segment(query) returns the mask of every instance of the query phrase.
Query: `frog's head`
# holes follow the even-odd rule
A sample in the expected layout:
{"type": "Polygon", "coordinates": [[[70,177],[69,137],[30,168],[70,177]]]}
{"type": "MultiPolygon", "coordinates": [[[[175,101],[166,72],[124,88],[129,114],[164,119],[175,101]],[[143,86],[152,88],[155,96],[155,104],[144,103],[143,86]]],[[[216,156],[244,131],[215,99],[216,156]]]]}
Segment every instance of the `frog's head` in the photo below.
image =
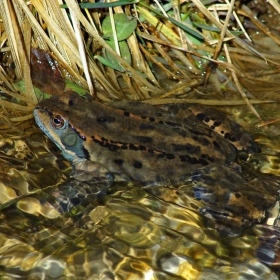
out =
{"type": "Polygon", "coordinates": [[[40,128],[57,146],[63,153],[64,157],[68,160],[72,162],[77,162],[82,161],[86,159],[86,155],[83,144],[84,140],[80,135],[76,132],[74,127],[72,127],[67,118],[68,117],[59,113],[61,112],[56,112],[55,100],[51,100],[57,98],[50,98],[50,100],[46,100],[39,103],[34,110],[34,114],[35,120],[37,124],[40,128]]]}

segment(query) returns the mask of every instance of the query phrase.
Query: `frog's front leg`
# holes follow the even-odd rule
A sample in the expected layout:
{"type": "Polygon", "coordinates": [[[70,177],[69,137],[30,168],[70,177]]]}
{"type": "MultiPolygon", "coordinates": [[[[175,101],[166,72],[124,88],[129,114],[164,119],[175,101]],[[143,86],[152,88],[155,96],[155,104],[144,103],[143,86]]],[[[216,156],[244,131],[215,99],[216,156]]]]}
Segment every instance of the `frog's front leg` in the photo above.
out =
{"type": "Polygon", "coordinates": [[[84,160],[76,160],[72,161],[73,169],[74,169],[74,173],[73,175],[76,180],[81,181],[90,181],[107,182],[108,188],[113,183],[114,179],[113,175],[109,172],[107,168],[102,165],[98,163],[83,159],[84,160]]]}

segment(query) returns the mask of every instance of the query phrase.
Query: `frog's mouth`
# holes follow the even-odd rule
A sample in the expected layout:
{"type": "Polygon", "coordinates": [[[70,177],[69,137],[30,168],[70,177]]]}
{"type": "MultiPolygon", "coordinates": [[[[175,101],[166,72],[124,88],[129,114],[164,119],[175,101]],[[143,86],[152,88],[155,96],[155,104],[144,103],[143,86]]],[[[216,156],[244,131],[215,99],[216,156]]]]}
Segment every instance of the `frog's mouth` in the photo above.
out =
{"type": "Polygon", "coordinates": [[[44,133],[48,135],[48,132],[46,124],[49,123],[50,116],[49,115],[46,111],[38,107],[36,107],[33,112],[35,121],[39,127],[44,133]]]}

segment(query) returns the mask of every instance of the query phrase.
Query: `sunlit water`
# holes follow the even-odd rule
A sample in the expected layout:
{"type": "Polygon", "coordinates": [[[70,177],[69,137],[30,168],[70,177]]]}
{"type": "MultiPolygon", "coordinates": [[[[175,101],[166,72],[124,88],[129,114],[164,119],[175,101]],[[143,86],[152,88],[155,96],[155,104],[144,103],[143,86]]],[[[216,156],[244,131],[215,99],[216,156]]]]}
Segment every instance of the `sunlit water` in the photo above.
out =
{"type": "MultiPolygon", "coordinates": [[[[70,208],[71,212],[64,212],[57,204],[57,198],[60,194],[60,186],[64,185],[65,193],[70,192],[76,182],[66,183],[70,171],[69,164],[62,159],[59,151],[54,151],[58,158],[47,148],[54,146],[45,144],[43,136],[39,134],[22,140],[1,139],[0,178],[1,190],[0,199],[2,206],[0,218],[0,279],[158,279],[212,279],[277,279],[277,269],[271,267],[269,261],[274,261],[278,251],[278,240],[280,233],[277,227],[261,225],[245,230],[241,236],[232,238],[221,236],[198,211],[200,204],[188,195],[171,187],[160,188],[150,193],[131,184],[114,184],[104,196],[99,199],[90,198],[77,207],[70,208]],[[270,258],[262,255],[263,251],[271,253],[270,258]],[[258,257],[266,259],[269,265],[264,264],[258,257]]],[[[267,137],[257,134],[258,143],[265,143],[268,148],[261,154],[250,159],[260,170],[277,174],[279,158],[276,145],[273,153],[268,144],[276,140],[277,136],[267,137]]],[[[86,195],[91,186],[82,185],[81,189],[86,191],[81,195],[86,195]]]]}

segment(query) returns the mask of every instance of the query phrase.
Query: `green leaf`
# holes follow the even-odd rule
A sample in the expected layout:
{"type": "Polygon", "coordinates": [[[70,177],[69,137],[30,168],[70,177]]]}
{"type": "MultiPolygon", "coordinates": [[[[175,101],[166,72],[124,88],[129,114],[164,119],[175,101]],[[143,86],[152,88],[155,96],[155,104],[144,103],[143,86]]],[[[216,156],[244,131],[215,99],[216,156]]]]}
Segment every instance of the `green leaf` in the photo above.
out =
{"type": "Polygon", "coordinates": [[[82,96],[86,94],[88,91],[77,84],[70,80],[67,80],[66,78],[66,87],[76,92],[82,96]]]}
{"type": "Polygon", "coordinates": [[[105,58],[98,55],[94,56],[95,57],[93,58],[98,60],[103,64],[113,69],[117,70],[121,72],[125,72],[125,70],[117,61],[117,64],[113,63],[105,58]]]}
{"type": "MultiPolygon", "coordinates": [[[[121,72],[125,72],[126,71],[120,64],[118,59],[114,57],[111,53],[106,50],[105,51],[105,58],[97,55],[98,56],[94,56],[95,59],[97,59],[103,64],[111,68],[121,72]]],[[[122,42],[118,42],[120,50],[121,56],[128,64],[131,64],[131,56],[130,51],[126,42],[124,41],[120,41],[122,42]]],[[[114,41],[107,41],[108,45],[112,47],[115,51],[115,45],[114,41]]]]}
{"type": "MultiPolygon", "coordinates": [[[[125,41],[120,41],[122,42],[118,42],[121,56],[130,66],[131,64],[131,54],[127,44],[125,41]]],[[[115,60],[115,59],[106,49],[105,54],[107,59],[111,61],[115,60]]],[[[114,41],[106,41],[108,44],[109,45],[115,50],[115,45],[114,41]]]]}
{"type": "Polygon", "coordinates": [[[153,12],[158,16],[160,17],[168,20],[186,32],[201,40],[204,40],[204,37],[202,36],[197,32],[183,24],[179,22],[173,18],[171,17],[167,17],[165,16],[160,12],[154,9],[148,5],[142,2],[139,2],[138,6],[142,6],[153,12]]]}
{"type": "MultiPolygon", "coordinates": [[[[137,27],[137,23],[135,18],[131,19],[128,18],[126,14],[122,13],[120,14],[115,14],[113,15],[116,31],[118,41],[122,41],[128,38],[133,32],[136,28],[137,27]]],[[[102,28],[103,32],[105,38],[109,38],[109,39],[113,38],[113,32],[111,23],[110,18],[110,16],[108,16],[103,20],[102,24],[102,28]]]]}
{"type": "Polygon", "coordinates": [[[202,29],[204,29],[212,32],[216,32],[220,33],[221,31],[221,29],[216,27],[211,26],[204,24],[198,23],[200,22],[194,22],[193,20],[193,23],[192,21],[193,25],[202,29]]]}
{"type": "MultiPolygon", "coordinates": [[[[38,100],[41,100],[46,98],[50,96],[50,95],[44,92],[37,88],[38,87],[33,86],[35,94],[38,100]]],[[[24,80],[22,80],[14,84],[18,87],[19,91],[26,94],[25,89],[25,84],[24,80]]]]}
{"type": "MultiPolygon", "coordinates": [[[[123,1],[119,1],[108,3],[101,2],[97,3],[79,3],[80,8],[83,9],[97,9],[104,8],[115,7],[119,6],[135,4],[139,2],[139,0],[135,0],[129,1],[130,0],[127,0],[123,1]]],[[[60,5],[61,8],[67,8],[69,7],[65,4],[60,5]]]]}

